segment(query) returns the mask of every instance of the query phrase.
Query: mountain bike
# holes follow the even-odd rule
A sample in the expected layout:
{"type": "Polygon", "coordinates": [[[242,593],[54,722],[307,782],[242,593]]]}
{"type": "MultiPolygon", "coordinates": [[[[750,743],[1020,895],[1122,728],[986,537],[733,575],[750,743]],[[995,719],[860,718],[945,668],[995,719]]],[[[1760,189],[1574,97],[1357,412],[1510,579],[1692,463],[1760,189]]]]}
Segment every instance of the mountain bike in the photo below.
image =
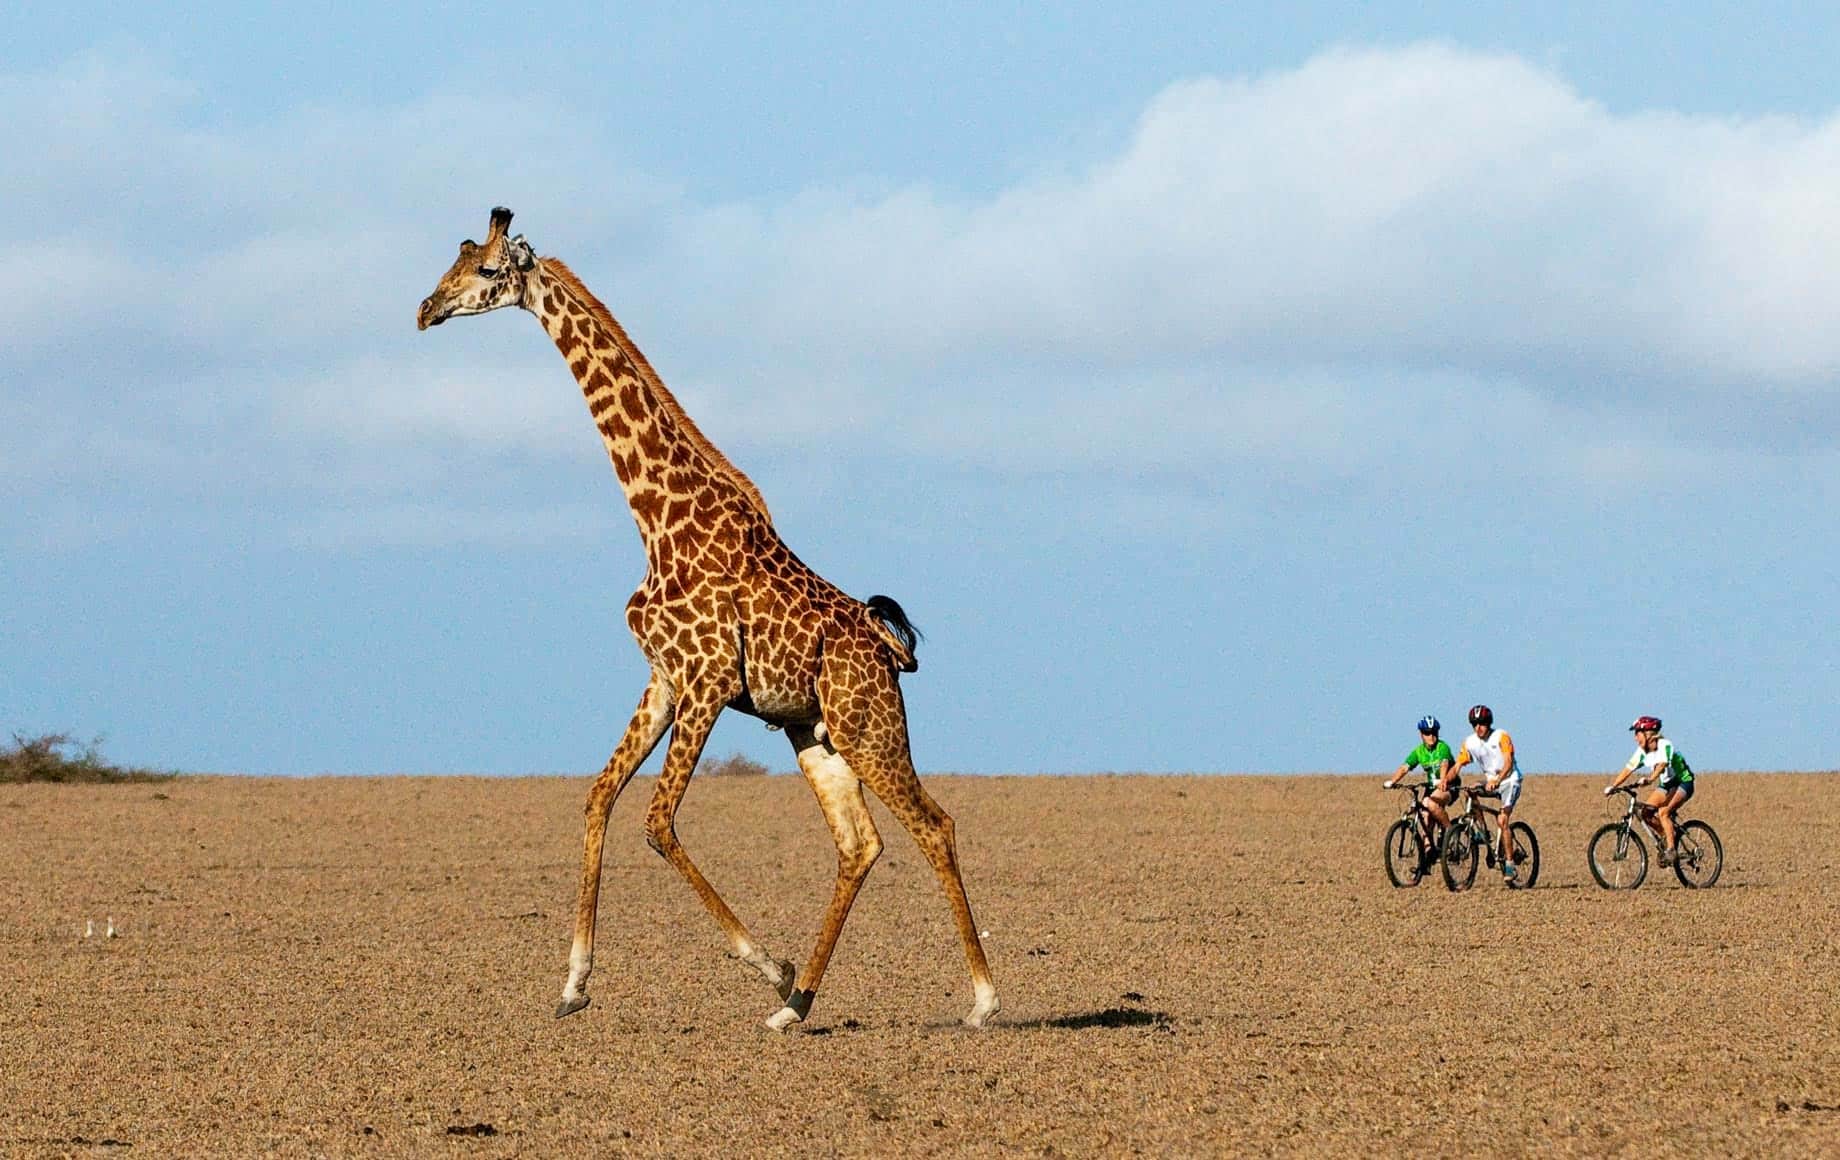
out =
{"type": "MultiPolygon", "coordinates": [[[[1628,798],[1623,819],[1600,826],[1587,846],[1588,863],[1595,881],[1606,889],[1634,890],[1645,881],[1650,856],[1637,828],[1638,821],[1655,842],[1658,850],[1665,849],[1663,835],[1650,810],[1639,801],[1637,790],[1645,781],[1615,788],[1628,798]]],[[[1712,827],[1700,820],[1680,820],[1677,816],[1674,873],[1682,885],[1693,890],[1712,887],[1722,872],[1722,843],[1712,827]]]]}
{"type": "Polygon", "coordinates": [[[1415,887],[1430,870],[1438,844],[1437,826],[1429,814],[1424,802],[1428,791],[1423,781],[1405,785],[1412,795],[1400,818],[1386,831],[1384,856],[1388,880],[1396,887],[1415,887]]]}
{"type": "MultiPolygon", "coordinates": [[[[1473,787],[1464,787],[1465,802],[1462,811],[1454,817],[1442,840],[1440,861],[1445,884],[1450,891],[1462,891],[1472,886],[1479,865],[1485,861],[1493,869],[1501,851],[1500,810],[1482,803],[1482,797],[1499,798],[1498,793],[1473,787]]],[[[1515,821],[1508,827],[1513,839],[1516,876],[1505,881],[1509,889],[1531,889],[1537,881],[1540,865],[1539,847],[1533,828],[1523,821],[1515,821]]]]}

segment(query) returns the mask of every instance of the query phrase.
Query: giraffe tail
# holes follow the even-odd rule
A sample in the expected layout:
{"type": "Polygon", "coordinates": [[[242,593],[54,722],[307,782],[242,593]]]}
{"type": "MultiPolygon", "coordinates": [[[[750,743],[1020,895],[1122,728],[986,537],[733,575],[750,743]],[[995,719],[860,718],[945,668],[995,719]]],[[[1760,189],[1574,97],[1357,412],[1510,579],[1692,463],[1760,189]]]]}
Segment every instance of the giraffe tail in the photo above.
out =
{"type": "Polygon", "coordinates": [[[895,600],[883,595],[873,595],[866,602],[871,626],[888,647],[899,670],[908,673],[917,671],[918,663],[914,649],[922,635],[895,600]]]}

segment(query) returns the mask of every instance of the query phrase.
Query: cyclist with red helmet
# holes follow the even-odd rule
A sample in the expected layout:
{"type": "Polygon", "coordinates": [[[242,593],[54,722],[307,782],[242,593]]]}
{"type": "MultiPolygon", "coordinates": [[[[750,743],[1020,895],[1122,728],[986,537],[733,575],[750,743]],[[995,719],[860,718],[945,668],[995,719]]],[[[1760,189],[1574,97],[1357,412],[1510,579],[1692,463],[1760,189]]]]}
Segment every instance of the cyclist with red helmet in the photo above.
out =
{"type": "MultiPolygon", "coordinates": [[[[1439,827],[1448,827],[1449,818],[1445,808],[1453,800],[1461,782],[1455,773],[1453,754],[1448,744],[1440,739],[1441,724],[1434,715],[1427,714],[1417,722],[1421,742],[1404,760],[1392,777],[1383,783],[1385,788],[1393,788],[1414,770],[1422,770],[1426,781],[1427,796],[1424,800],[1426,811],[1439,827]]],[[[1433,835],[1424,834],[1428,843],[1433,835]]]]}
{"type": "Polygon", "coordinates": [[[1469,709],[1468,720],[1473,727],[1472,735],[1466,737],[1458,751],[1455,768],[1458,772],[1471,761],[1476,762],[1484,777],[1483,791],[1500,794],[1501,869],[1505,881],[1517,877],[1516,863],[1525,855],[1515,851],[1511,829],[1512,814],[1521,792],[1522,779],[1513,744],[1508,733],[1494,728],[1492,711],[1487,705],[1479,704],[1469,709]]]}
{"type": "Polygon", "coordinates": [[[1664,867],[1674,862],[1676,841],[1675,812],[1695,794],[1694,774],[1684,758],[1662,734],[1662,721],[1656,717],[1643,714],[1628,727],[1637,741],[1637,749],[1604,793],[1609,796],[1640,768],[1646,770],[1635,783],[1639,786],[1654,781],[1657,787],[1642,807],[1645,815],[1659,822],[1665,843],[1659,859],[1664,867]]]}

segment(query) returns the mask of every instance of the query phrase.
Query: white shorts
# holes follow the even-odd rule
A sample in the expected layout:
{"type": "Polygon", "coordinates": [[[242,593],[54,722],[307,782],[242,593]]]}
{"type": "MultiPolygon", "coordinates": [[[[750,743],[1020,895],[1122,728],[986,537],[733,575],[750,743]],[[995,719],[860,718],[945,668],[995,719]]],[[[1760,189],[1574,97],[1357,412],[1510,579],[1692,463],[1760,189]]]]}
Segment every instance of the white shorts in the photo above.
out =
{"type": "Polygon", "coordinates": [[[1501,809],[1510,810],[1515,806],[1521,793],[1522,781],[1521,775],[1517,774],[1497,784],[1496,791],[1499,795],[1501,809]]]}

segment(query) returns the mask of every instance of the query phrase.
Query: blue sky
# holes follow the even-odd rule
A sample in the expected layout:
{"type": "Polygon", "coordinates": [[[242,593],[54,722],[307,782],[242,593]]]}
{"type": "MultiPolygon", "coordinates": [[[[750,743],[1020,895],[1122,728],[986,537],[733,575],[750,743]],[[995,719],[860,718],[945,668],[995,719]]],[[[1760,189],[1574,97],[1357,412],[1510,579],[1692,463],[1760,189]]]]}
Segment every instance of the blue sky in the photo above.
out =
{"type": "MultiPolygon", "coordinates": [[[[536,249],[564,258],[617,314],[702,426],[760,485],[793,548],[848,591],[896,595],[928,635],[907,690],[918,765],[933,771],[1349,771],[1391,768],[1426,710],[1455,724],[1472,701],[1491,702],[1533,771],[1615,767],[1631,716],[1652,711],[1700,768],[1840,767],[1832,603],[1840,461],[1840,86],[1830,63],[1840,12],[1789,5],[1295,5],[1272,17],[1207,5],[916,6],[906,16],[843,5],[682,5],[323,8],[295,17],[242,10],[26,5],[0,45],[0,208],[0,728],[106,735],[111,757],[184,769],[263,772],[587,772],[605,760],[645,679],[619,611],[643,571],[637,536],[572,379],[533,319],[508,311],[417,335],[412,310],[492,205],[509,204],[536,249]]],[[[791,768],[783,740],[731,714],[710,744],[791,768]]]]}

